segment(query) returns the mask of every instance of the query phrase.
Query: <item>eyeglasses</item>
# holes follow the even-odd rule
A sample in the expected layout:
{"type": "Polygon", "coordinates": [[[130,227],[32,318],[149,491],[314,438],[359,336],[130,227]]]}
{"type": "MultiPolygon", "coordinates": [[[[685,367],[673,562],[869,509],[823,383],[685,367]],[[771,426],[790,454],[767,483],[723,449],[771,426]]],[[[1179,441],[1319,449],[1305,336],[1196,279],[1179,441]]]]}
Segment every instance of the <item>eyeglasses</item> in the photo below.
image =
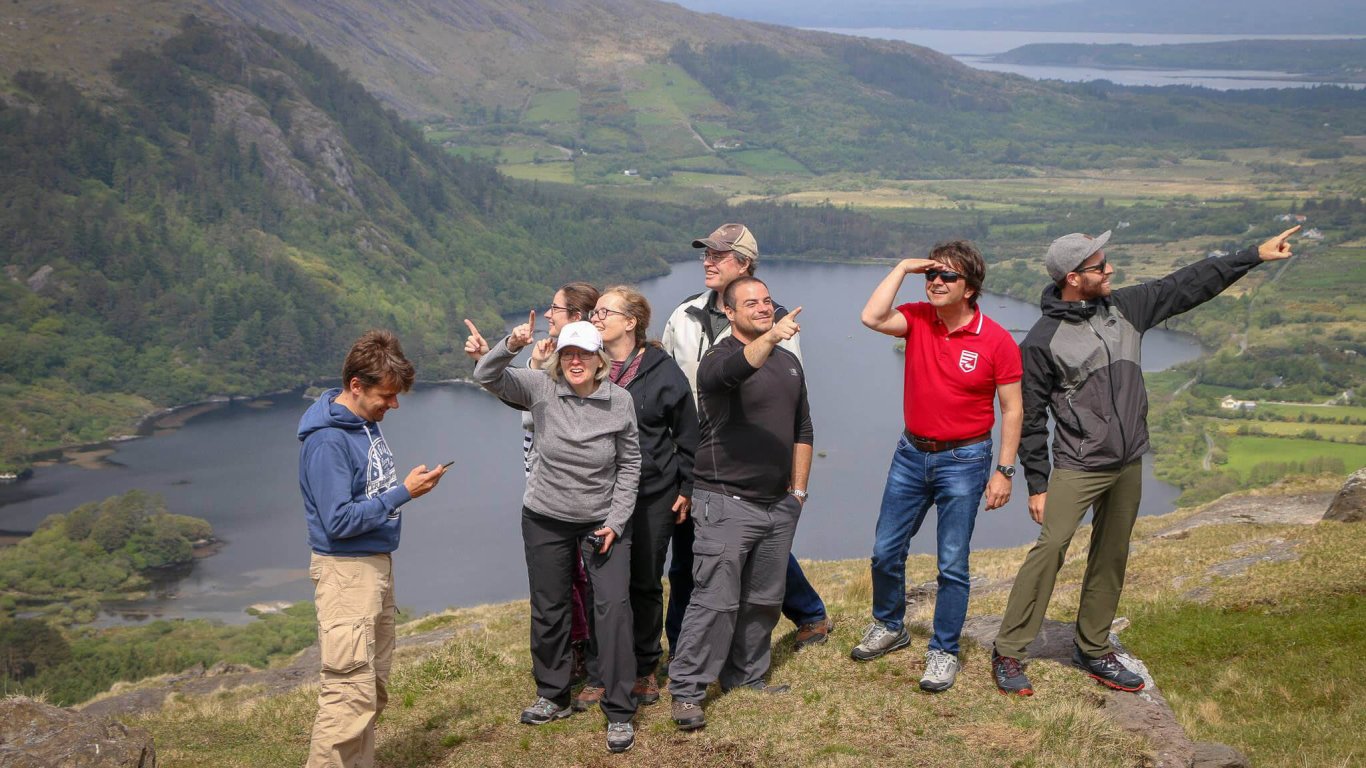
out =
{"type": "Polygon", "coordinates": [[[549,313],[553,313],[557,311],[563,312],[567,315],[571,314],[572,308],[551,304],[548,311],[549,313]]]}
{"type": "Polygon", "coordinates": [[[961,274],[955,271],[950,270],[928,269],[924,274],[927,283],[931,283],[936,279],[940,279],[943,283],[948,284],[955,283],[962,278],[961,274]]]}
{"type": "Polygon", "coordinates": [[[597,358],[597,353],[575,347],[571,347],[559,352],[559,356],[563,359],[582,360],[597,358]]]}
{"type": "Polygon", "coordinates": [[[1095,272],[1099,274],[1104,274],[1108,265],[1108,260],[1103,258],[1101,261],[1094,265],[1087,267],[1080,267],[1074,270],[1073,271],[1079,274],[1090,272],[1095,272]]]}
{"type": "Polygon", "coordinates": [[[733,257],[739,263],[744,264],[744,257],[738,255],[733,251],[715,251],[711,249],[707,249],[699,259],[704,263],[719,263],[729,257],[733,257]]]}
{"type": "Polygon", "coordinates": [[[630,317],[625,313],[605,307],[599,307],[590,312],[589,316],[590,320],[605,320],[609,314],[613,314],[626,318],[630,317]]]}

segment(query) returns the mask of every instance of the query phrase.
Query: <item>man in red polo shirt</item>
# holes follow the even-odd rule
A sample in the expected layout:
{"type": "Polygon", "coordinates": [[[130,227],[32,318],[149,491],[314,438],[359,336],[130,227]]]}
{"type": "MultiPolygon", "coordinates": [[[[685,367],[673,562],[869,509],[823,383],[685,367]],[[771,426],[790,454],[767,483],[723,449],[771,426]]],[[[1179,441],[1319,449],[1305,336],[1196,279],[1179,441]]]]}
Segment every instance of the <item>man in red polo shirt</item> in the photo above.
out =
{"type": "Polygon", "coordinates": [[[1003,506],[1010,497],[1023,416],[1020,350],[1008,332],[977,309],[986,266],[977,248],[964,240],[938,244],[927,259],[905,259],[898,264],[873,292],[862,313],[862,323],[875,331],[905,339],[904,430],[893,456],[875,532],[872,571],[874,620],[850,656],[864,662],[910,644],[905,627],[905,563],[911,538],[918,531],[931,505],[936,506],[938,583],[933,632],[920,688],[935,692],[949,689],[957,677],[959,642],[969,597],[969,547],[979,503],[985,491],[987,510],[1003,506]],[[892,305],[907,274],[924,274],[927,302],[892,305]],[[999,399],[1002,419],[1000,459],[993,465],[993,397],[999,399]]]}

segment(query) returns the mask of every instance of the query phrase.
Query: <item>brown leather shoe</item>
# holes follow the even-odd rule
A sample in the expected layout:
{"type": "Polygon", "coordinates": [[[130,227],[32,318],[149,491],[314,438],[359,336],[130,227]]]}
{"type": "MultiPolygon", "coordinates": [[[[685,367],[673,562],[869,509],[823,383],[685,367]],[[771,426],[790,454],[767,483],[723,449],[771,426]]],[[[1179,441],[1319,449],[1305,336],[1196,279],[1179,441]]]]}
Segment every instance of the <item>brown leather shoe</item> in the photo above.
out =
{"type": "Polygon", "coordinates": [[[575,695],[572,701],[572,707],[574,711],[583,712],[599,704],[605,692],[605,688],[591,685],[586,685],[575,695]]]}
{"type": "Polygon", "coordinates": [[[637,678],[632,689],[632,693],[636,698],[640,705],[652,705],[657,703],[660,698],[660,690],[657,679],[654,675],[648,675],[637,678]]]}
{"type": "Polygon", "coordinates": [[[794,651],[800,651],[808,646],[824,644],[833,628],[833,620],[828,617],[820,621],[804,624],[798,627],[794,645],[794,651]]]}

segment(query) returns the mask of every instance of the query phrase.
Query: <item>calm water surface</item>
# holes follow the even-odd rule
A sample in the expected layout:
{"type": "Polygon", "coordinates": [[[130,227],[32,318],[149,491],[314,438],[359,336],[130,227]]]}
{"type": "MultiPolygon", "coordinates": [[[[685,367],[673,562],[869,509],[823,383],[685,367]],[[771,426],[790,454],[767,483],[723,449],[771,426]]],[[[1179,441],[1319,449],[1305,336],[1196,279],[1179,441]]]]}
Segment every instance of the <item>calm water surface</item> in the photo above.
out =
{"type": "MultiPolygon", "coordinates": [[[[1189,85],[1221,90],[1264,88],[1308,87],[1328,83],[1292,80],[1289,72],[1253,71],[1134,69],[1007,64],[990,61],[991,57],[1027,44],[1048,43],[1155,45],[1217,42],[1256,39],[1321,40],[1332,39],[1360,39],[1358,35],[1239,35],[1128,33],[1092,33],[994,30],[947,30],[908,28],[830,28],[822,31],[865,37],[904,41],[945,53],[974,68],[1021,75],[1029,78],[1080,82],[1104,79],[1122,85],[1139,86],[1189,85]]],[[[1334,83],[1355,88],[1364,87],[1359,83],[1334,83]]]]}
{"type": "MultiPolygon", "coordinates": [[[[305,527],[297,480],[297,420],[308,404],[298,393],[267,402],[230,404],[194,419],[177,431],[119,444],[106,469],[86,470],[68,464],[39,468],[30,481],[0,488],[0,529],[30,530],[46,516],[135,488],[162,494],[172,511],[207,518],[226,544],[218,554],[200,561],[170,595],[126,606],[133,613],[246,621],[245,607],[257,602],[311,600],[305,527]]],[[[399,603],[423,612],[527,596],[519,521],[522,488],[520,416],[480,390],[464,385],[419,385],[386,417],[382,427],[403,473],[418,463],[457,462],[436,491],[404,507],[404,529],[396,563],[399,603]]],[[[795,551],[805,559],[867,558],[887,465],[901,427],[902,356],[893,351],[893,339],[864,329],[857,318],[866,298],[889,267],[766,263],[760,271],[780,303],[802,307],[802,339],[818,452],[812,472],[811,496],[797,533],[795,551]]],[[[975,547],[1016,546],[1033,540],[1038,530],[1026,515],[1024,483],[1017,480],[1015,498],[1003,509],[981,513],[974,538],[975,547]]],[[[701,267],[684,263],[675,273],[640,286],[657,310],[652,334],[658,336],[669,309],[701,288],[701,267]]],[[[1145,370],[1158,370],[1197,356],[1200,350],[1190,337],[1160,330],[1147,333],[1144,349],[1145,370]]],[[[1039,315],[1034,305],[991,295],[983,296],[982,309],[1008,329],[1023,332],[1039,315]]],[[[1176,489],[1153,479],[1147,471],[1143,514],[1170,512],[1176,489]]],[[[932,518],[912,543],[912,552],[933,552],[932,518]]],[[[924,300],[922,280],[907,279],[900,301],[924,300]]],[[[915,581],[934,577],[926,572],[908,574],[915,581]]]]}

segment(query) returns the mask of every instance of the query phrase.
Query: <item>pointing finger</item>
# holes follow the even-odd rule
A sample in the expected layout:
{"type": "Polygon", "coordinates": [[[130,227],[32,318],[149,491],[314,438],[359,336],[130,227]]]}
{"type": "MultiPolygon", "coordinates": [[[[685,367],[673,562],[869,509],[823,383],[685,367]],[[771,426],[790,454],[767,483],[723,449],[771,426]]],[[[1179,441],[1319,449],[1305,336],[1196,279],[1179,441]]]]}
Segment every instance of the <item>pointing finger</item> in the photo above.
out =
{"type": "Polygon", "coordinates": [[[1296,225],[1277,236],[1276,241],[1283,241],[1300,230],[1303,225],[1296,225]]]}
{"type": "Polygon", "coordinates": [[[481,335],[476,326],[468,318],[463,321],[472,335],[477,337],[481,335]]]}
{"type": "Polygon", "coordinates": [[[798,306],[788,314],[788,318],[794,318],[802,312],[803,307],[798,306]]]}

